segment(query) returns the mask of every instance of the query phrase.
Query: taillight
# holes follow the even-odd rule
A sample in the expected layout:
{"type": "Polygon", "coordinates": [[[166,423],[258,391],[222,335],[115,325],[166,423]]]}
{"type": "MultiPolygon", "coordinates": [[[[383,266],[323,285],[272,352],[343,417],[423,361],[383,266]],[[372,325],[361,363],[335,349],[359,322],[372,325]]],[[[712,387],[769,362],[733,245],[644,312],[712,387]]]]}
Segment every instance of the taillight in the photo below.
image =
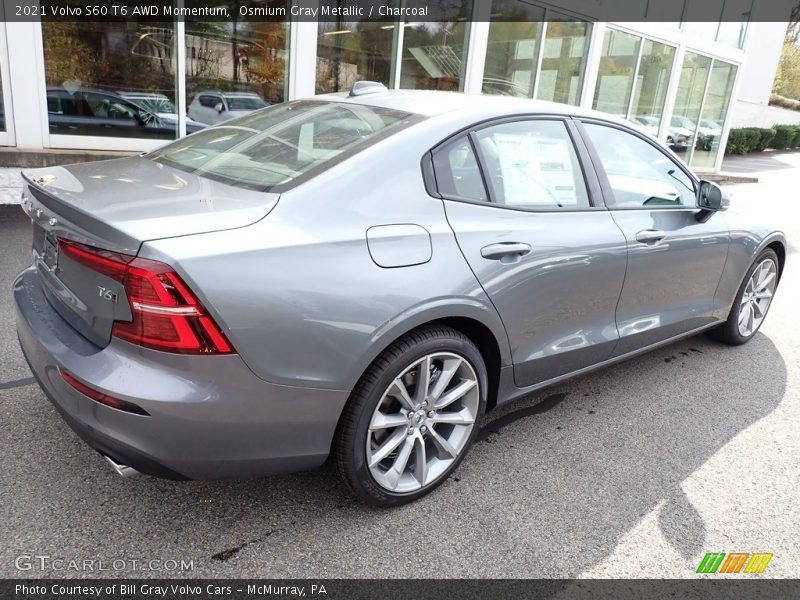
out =
{"type": "Polygon", "coordinates": [[[115,321],[112,330],[112,335],[138,345],[162,351],[185,354],[227,354],[235,352],[227,338],[190,289],[169,265],[156,261],[99,249],[58,238],[60,251],[74,260],[123,284],[134,319],[129,322],[115,321]]]}

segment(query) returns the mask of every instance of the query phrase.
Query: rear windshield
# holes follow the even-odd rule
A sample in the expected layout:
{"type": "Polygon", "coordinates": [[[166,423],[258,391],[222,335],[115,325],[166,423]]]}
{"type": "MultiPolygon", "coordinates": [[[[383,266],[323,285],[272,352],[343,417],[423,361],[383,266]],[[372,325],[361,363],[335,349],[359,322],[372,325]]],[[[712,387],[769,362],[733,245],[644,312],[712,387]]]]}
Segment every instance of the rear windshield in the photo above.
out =
{"type": "Polygon", "coordinates": [[[280,104],[199,132],[170,144],[149,154],[149,159],[192,173],[242,187],[264,191],[278,191],[308,178],[340,161],[357,153],[419,120],[420,116],[379,107],[343,103],[305,100],[280,104]]]}

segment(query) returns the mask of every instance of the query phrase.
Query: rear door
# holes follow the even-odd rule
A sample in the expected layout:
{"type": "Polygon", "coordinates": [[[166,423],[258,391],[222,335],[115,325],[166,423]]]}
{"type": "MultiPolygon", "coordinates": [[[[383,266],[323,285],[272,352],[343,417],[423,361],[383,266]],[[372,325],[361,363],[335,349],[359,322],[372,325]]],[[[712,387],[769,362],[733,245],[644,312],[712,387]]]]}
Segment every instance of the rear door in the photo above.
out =
{"type": "Polygon", "coordinates": [[[585,173],[578,155],[586,152],[581,142],[575,147],[573,125],[569,119],[525,117],[480,126],[453,139],[433,151],[433,164],[439,194],[443,197],[446,213],[465,258],[497,309],[505,325],[511,345],[516,385],[525,387],[569,373],[609,358],[619,338],[613,316],[625,274],[626,256],[625,239],[606,209],[595,202],[601,193],[592,168],[585,173]]]}
{"type": "Polygon", "coordinates": [[[599,122],[583,122],[580,127],[594,156],[607,204],[615,221],[625,234],[629,257],[626,277],[616,314],[621,339],[614,355],[626,353],[715,322],[714,297],[727,256],[729,233],[722,215],[714,214],[705,221],[696,206],[696,183],[683,166],[644,136],[618,126],[599,122]]]}

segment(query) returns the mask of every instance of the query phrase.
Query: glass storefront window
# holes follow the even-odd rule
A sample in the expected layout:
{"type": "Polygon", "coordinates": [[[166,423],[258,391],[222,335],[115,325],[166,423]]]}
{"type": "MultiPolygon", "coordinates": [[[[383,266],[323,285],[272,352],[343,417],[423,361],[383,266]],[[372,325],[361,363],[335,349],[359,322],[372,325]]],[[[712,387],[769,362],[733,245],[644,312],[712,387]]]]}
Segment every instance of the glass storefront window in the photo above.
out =
{"type": "Polygon", "coordinates": [[[603,43],[593,107],[598,110],[623,117],[627,117],[633,86],[641,38],[636,36],[610,29],[605,32],[603,43]]]}
{"type": "Polygon", "coordinates": [[[487,94],[493,94],[522,97],[531,97],[533,93],[542,23],[545,19],[545,9],[517,1],[510,5],[506,2],[499,11],[493,4],[492,19],[503,18],[503,21],[491,20],[485,61],[482,91],[487,94]]]}
{"type": "Polygon", "coordinates": [[[713,168],[718,153],[721,134],[729,106],[737,71],[736,66],[720,61],[714,61],[700,119],[698,124],[696,141],[691,162],[692,166],[699,167],[713,168]]]}
{"type": "Polygon", "coordinates": [[[548,11],[548,19],[542,53],[537,95],[538,99],[574,105],[579,104],[588,47],[589,24],[548,11]]]}
{"type": "Polygon", "coordinates": [[[3,96],[2,80],[0,80],[0,131],[6,131],[6,125],[5,110],[3,96]]]}
{"type": "Polygon", "coordinates": [[[703,40],[715,41],[736,48],[742,48],[753,5],[753,0],[704,0],[704,2],[693,2],[688,4],[684,20],[685,31],[691,36],[703,40]]]}
{"type": "Polygon", "coordinates": [[[713,59],[695,53],[687,52],[685,56],[680,76],[679,85],[676,101],[668,133],[668,142],[672,149],[678,152],[686,151],[693,146],[701,111],[703,98],[713,59]]]}
{"type": "Polygon", "coordinates": [[[187,21],[185,28],[187,113],[190,120],[187,124],[187,132],[206,125],[213,125],[248,113],[268,105],[282,102],[287,99],[288,74],[288,22],[207,22],[187,21]]]}
{"type": "Polygon", "coordinates": [[[99,22],[46,22],[42,23],[49,130],[51,134],[57,134],[171,139],[177,136],[177,119],[174,113],[160,113],[143,105],[139,98],[142,94],[171,103],[175,101],[174,42],[173,23],[99,22]]]}
{"type": "Polygon", "coordinates": [[[723,10],[722,17],[717,35],[717,41],[724,44],[737,48],[743,48],[745,36],[751,15],[753,0],[726,0],[723,10]]]}
{"type": "Polygon", "coordinates": [[[466,34],[468,23],[464,21],[451,21],[447,22],[424,22],[407,24],[404,32],[400,87],[407,89],[426,89],[452,91],[458,91],[462,89],[466,59],[466,34]]]}
{"type": "Polygon", "coordinates": [[[393,68],[392,51],[397,25],[389,23],[362,21],[350,22],[319,22],[317,48],[316,93],[325,93],[349,90],[356,81],[363,80],[376,81],[390,87],[393,68]]]}
{"type": "Polygon", "coordinates": [[[630,112],[630,119],[647,130],[653,135],[657,135],[661,123],[667,91],[675,55],[675,47],[649,40],[644,40],[633,95],[630,112]]]}

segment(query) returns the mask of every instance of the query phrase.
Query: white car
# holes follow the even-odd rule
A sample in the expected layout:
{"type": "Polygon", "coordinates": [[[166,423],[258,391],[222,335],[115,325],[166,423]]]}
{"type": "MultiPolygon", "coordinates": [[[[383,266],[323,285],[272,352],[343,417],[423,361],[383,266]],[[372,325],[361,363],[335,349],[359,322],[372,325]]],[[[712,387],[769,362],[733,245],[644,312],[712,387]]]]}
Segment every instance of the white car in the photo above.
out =
{"type": "Polygon", "coordinates": [[[249,92],[235,92],[205,91],[197,94],[189,107],[188,114],[190,118],[208,125],[214,125],[249,113],[270,105],[257,94],[249,92]]]}

